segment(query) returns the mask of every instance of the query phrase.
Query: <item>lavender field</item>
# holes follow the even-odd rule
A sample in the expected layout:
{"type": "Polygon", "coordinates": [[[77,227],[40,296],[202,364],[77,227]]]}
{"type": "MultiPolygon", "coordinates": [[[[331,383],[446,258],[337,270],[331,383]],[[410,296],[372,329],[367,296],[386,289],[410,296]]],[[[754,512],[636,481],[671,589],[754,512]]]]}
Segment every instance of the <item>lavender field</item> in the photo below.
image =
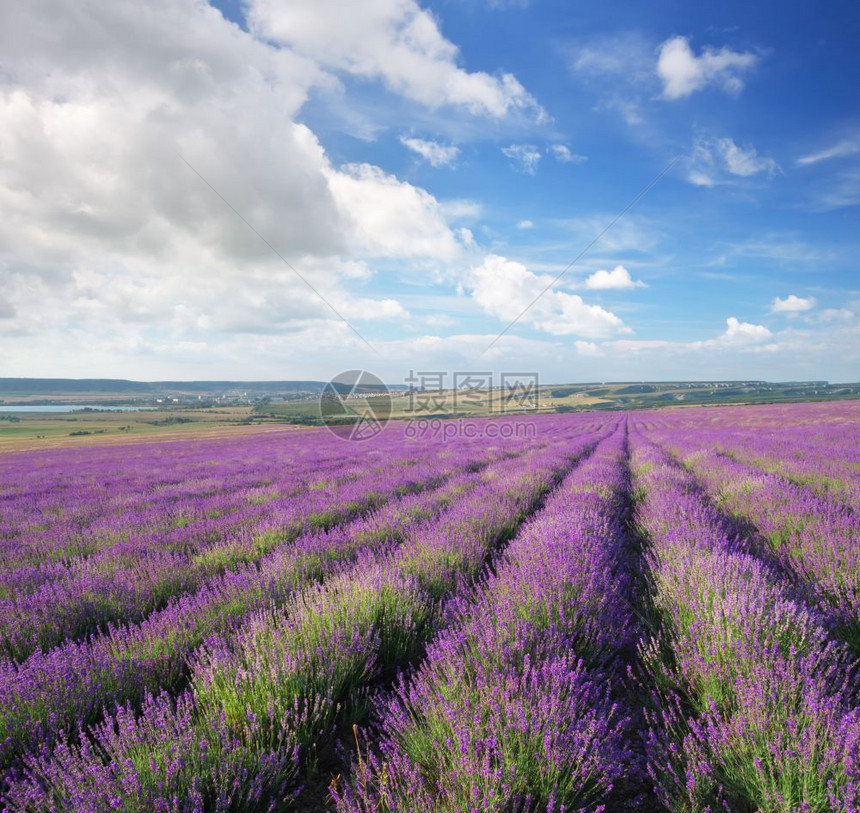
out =
{"type": "Polygon", "coordinates": [[[0,798],[8,811],[403,811],[526,813],[530,811],[860,811],[860,404],[851,402],[546,416],[518,420],[536,428],[502,440],[478,419],[456,437],[409,439],[396,423],[371,442],[347,443],[322,429],[278,429],[227,437],[80,447],[0,455],[0,798]]]}

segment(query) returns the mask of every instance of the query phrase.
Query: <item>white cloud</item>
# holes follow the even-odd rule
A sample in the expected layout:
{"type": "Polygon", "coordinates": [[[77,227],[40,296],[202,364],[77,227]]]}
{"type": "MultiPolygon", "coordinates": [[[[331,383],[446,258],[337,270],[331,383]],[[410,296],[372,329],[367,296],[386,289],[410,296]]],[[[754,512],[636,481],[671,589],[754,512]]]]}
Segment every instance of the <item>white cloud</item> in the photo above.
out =
{"type": "Polygon", "coordinates": [[[433,167],[451,166],[459,155],[459,148],[453,145],[445,145],[432,141],[406,136],[399,138],[402,144],[420,156],[433,167]]]}
{"type": "Polygon", "coordinates": [[[718,345],[729,346],[735,346],[758,345],[773,338],[770,330],[764,326],[740,321],[734,317],[729,317],[726,321],[727,327],[726,331],[715,339],[692,343],[690,347],[706,347],[718,345]]]}
{"type": "Polygon", "coordinates": [[[771,178],[780,168],[773,158],[759,156],[754,147],[741,148],[730,137],[708,138],[698,137],[695,142],[688,163],[688,180],[695,185],[710,187],[729,180],[728,176],[739,177],[750,177],[764,172],[771,178]]]}
{"type": "Polygon", "coordinates": [[[641,287],[646,287],[645,283],[641,281],[634,281],[630,275],[629,271],[622,265],[617,265],[613,270],[598,270],[593,273],[585,280],[584,287],[593,290],[626,289],[641,287]]]}
{"type": "Polygon", "coordinates": [[[517,223],[517,228],[521,230],[527,230],[533,228],[534,224],[532,220],[522,220],[517,223]]]}
{"type": "Polygon", "coordinates": [[[703,350],[714,351],[730,354],[737,352],[742,354],[749,353],[773,352],[779,348],[770,330],[764,326],[740,321],[734,317],[729,317],[726,321],[727,328],[723,333],[711,339],[683,342],[658,339],[648,340],[617,340],[603,343],[602,348],[625,353],[643,353],[649,351],[662,351],[676,355],[691,352],[699,352],[703,350]]]}
{"type": "Polygon", "coordinates": [[[454,231],[456,232],[458,238],[463,245],[467,247],[475,246],[475,241],[473,233],[471,230],[465,227],[460,227],[454,231]]]}
{"type": "Polygon", "coordinates": [[[356,239],[356,249],[372,256],[431,256],[447,259],[453,258],[458,252],[457,244],[443,217],[440,204],[424,190],[401,181],[377,167],[367,164],[353,164],[336,171],[327,171],[330,187],[334,193],[336,204],[344,221],[350,223],[356,239]]]}
{"type": "Polygon", "coordinates": [[[457,64],[458,48],[443,36],[433,15],[413,0],[366,0],[360,3],[345,3],[340,0],[290,0],[289,4],[275,0],[248,0],[247,17],[252,29],[259,37],[286,45],[321,65],[357,76],[381,80],[396,93],[431,108],[452,105],[463,107],[473,113],[501,118],[513,111],[527,111],[540,121],[546,114],[514,76],[508,72],[496,77],[483,72],[468,72],[457,64]]]}
{"type": "Polygon", "coordinates": [[[520,320],[523,324],[553,335],[575,335],[590,338],[599,338],[629,331],[618,316],[597,305],[589,305],[579,296],[551,289],[542,294],[551,281],[552,277],[535,275],[522,264],[497,255],[488,255],[481,265],[471,269],[465,281],[465,287],[470,290],[472,298],[487,313],[505,322],[509,322],[517,318],[529,303],[535,302],[520,320]]]}
{"type": "Polygon", "coordinates": [[[689,168],[687,179],[689,182],[697,186],[710,187],[715,186],[717,182],[713,176],[698,166],[689,168]]]}
{"type": "Polygon", "coordinates": [[[333,79],[312,56],[260,41],[226,20],[212,6],[192,0],[152,0],[148,3],[82,1],[71,6],[36,0],[9,8],[0,35],[4,64],[0,80],[0,200],[4,213],[0,226],[1,329],[6,336],[29,335],[29,347],[44,360],[39,368],[24,360],[20,343],[0,345],[0,355],[47,375],[71,358],[79,375],[98,370],[122,375],[121,362],[158,376],[158,363],[178,365],[184,350],[203,345],[218,352],[230,341],[252,355],[257,337],[329,330],[350,348],[357,339],[347,332],[326,305],[284,265],[177,155],[177,151],[275,246],[337,310],[351,320],[403,319],[408,311],[393,297],[354,294],[350,289],[374,276],[365,258],[398,258],[423,269],[461,257],[467,234],[453,231],[447,221],[456,214],[424,190],[368,164],[334,166],[313,131],[296,120],[312,88],[331,85],[333,79]]]}
{"type": "Polygon", "coordinates": [[[565,145],[559,144],[555,144],[550,146],[550,151],[559,162],[566,163],[582,163],[588,160],[586,156],[574,153],[565,145]]]}
{"type": "Polygon", "coordinates": [[[771,158],[759,157],[755,149],[751,147],[745,150],[737,145],[729,138],[722,138],[717,140],[717,147],[722,156],[728,171],[735,176],[747,177],[762,172],[774,173],[777,169],[777,163],[771,158]]]}
{"type": "Polygon", "coordinates": [[[740,321],[734,317],[729,317],[726,321],[727,328],[723,333],[711,339],[683,342],[658,339],[642,340],[634,340],[622,339],[605,342],[601,345],[603,349],[625,354],[629,353],[638,354],[655,351],[661,351],[675,357],[692,352],[697,353],[704,350],[718,351],[727,357],[736,353],[741,354],[771,353],[777,350],[779,346],[774,340],[773,334],[764,326],[740,321]]]}
{"type": "Polygon", "coordinates": [[[804,298],[791,294],[784,299],[779,297],[775,297],[772,303],[770,311],[774,313],[795,314],[810,310],[818,303],[814,297],[804,298]]]}
{"type": "Polygon", "coordinates": [[[538,164],[541,158],[541,153],[535,145],[521,144],[513,144],[501,149],[502,153],[513,161],[515,165],[521,172],[535,176],[538,164]]]}
{"type": "Polygon", "coordinates": [[[844,157],[860,153],[860,138],[844,139],[830,148],[815,153],[800,157],[796,160],[796,164],[801,165],[809,165],[836,158],[844,157]]]}
{"type": "Polygon", "coordinates": [[[673,100],[685,97],[712,84],[731,94],[738,94],[743,88],[742,76],[757,64],[758,56],[750,52],[736,52],[724,47],[718,50],[706,47],[698,57],[694,54],[686,37],[676,36],[665,41],[660,47],[656,71],[663,83],[663,97],[673,100]]]}
{"type": "Polygon", "coordinates": [[[410,315],[399,301],[389,298],[378,300],[361,297],[359,298],[352,298],[337,309],[347,318],[354,321],[385,320],[398,320],[406,318],[410,315]]]}

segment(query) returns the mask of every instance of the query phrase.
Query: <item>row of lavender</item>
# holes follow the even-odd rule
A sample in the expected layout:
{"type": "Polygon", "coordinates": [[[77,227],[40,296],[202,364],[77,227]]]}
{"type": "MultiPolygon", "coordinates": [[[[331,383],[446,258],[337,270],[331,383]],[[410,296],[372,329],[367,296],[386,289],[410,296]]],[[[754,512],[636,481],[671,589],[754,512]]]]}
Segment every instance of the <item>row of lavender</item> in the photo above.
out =
{"type": "Polygon", "coordinates": [[[760,409],[639,415],[634,418],[632,467],[638,500],[637,522],[647,542],[646,569],[650,578],[651,630],[641,646],[647,729],[646,753],[650,780],[660,801],[668,810],[860,811],[860,675],[857,658],[858,523],[849,496],[856,488],[856,471],[832,460],[839,457],[838,447],[825,454],[826,437],[857,437],[858,411],[854,405],[799,405],[788,413],[807,440],[797,448],[818,446],[819,456],[810,454],[804,484],[794,454],[781,466],[757,467],[779,444],[772,439],[786,408],[775,409],[760,451],[756,433],[768,416],[760,409]],[[844,488],[816,488],[841,467],[844,488]],[[813,470],[830,472],[816,480],[808,475],[813,470]]]}
{"type": "MultiPolygon", "coordinates": [[[[129,787],[142,799],[140,809],[172,809],[176,803],[245,809],[254,802],[277,804],[295,783],[294,757],[321,739],[363,686],[378,680],[415,653],[436,627],[440,599],[476,577],[490,549],[516,526],[562,470],[594,443],[601,421],[546,425],[539,440],[493,448],[484,443],[398,449],[401,456],[423,452],[438,457],[427,473],[431,485],[418,494],[398,498],[370,515],[324,533],[310,533],[282,543],[256,567],[223,576],[135,626],[109,630],[105,634],[31,655],[23,664],[6,663],[3,715],[12,788],[5,801],[12,809],[111,809],[114,802],[130,810],[129,787]],[[190,662],[192,687],[175,698],[147,693],[156,688],[180,689],[190,662]],[[145,702],[140,717],[134,703],[110,714],[110,702],[141,699],[145,702]],[[103,716],[106,720],[90,735],[85,727],[103,716]],[[164,743],[164,726],[178,741],[164,743]],[[219,633],[195,650],[203,636],[219,633]]],[[[394,457],[395,483],[389,483],[388,494],[402,493],[394,457]]]]}
{"type": "MultiPolygon", "coordinates": [[[[856,513],[860,503],[860,433],[855,425],[834,422],[841,411],[819,407],[823,421],[794,432],[750,432],[748,427],[735,425],[701,427],[695,432],[689,431],[689,419],[668,424],[664,429],[656,428],[648,434],[697,478],[718,509],[759,535],[758,545],[778,562],[787,580],[828,619],[827,624],[860,655],[860,526],[856,513]],[[790,438],[798,436],[792,455],[776,458],[773,449],[787,449],[790,438]]],[[[815,407],[806,407],[815,414],[815,407]]]]}
{"type": "MultiPolygon", "coordinates": [[[[0,756],[7,767],[3,800],[8,810],[287,810],[311,767],[357,721],[356,748],[349,749],[326,804],[341,811],[860,811],[860,695],[857,662],[857,464],[843,445],[857,438],[860,412],[851,405],[671,411],[602,420],[598,416],[535,419],[535,441],[407,447],[401,439],[373,443],[364,456],[333,463],[318,490],[330,489],[331,510],[319,524],[298,500],[286,526],[119,627],[95,626],[21,660],[0,662],[0,756]],[[779,457],[790,447],[786,435],[801,433],[800,456],[779,457]]],[[[283,459],[261,446],[252,489],[267,489],[283,459]]],[[[192,468],[229,456],[225,448],[175,450],[192,468]]],[[[97,559],[119,541],[107,538],[70,558],[57,557],[73,567],[97,559]]],[[[40,533],[34,476],[19,526],[40,533]]],[[[63,502],[52,499],[48,488],[40,516],[60,516],[63,502]]],[[[324,465],[315,470],[310,455],[303,487],[310,495],[324,465]]],[[[134,463],[112,461],[117,483],[134,463]]],[[[165,489],[190,494],[194,487],[173,481],[165,489]]],[[[159,498],[159,486],[138,497],[141,503],[159,498]]],[[[232,530],[211,549],[234,545],[232,530]]],[[[28,545],[21,530],[9,550],[28,545]]]]}
{"type": "MultiPolygon", "coordinates": [[[[619,437],[606,440],[592,459],[577,469],[509,548],[509,557],[475,595],[453,602],[457,623],[431,644],[423,665],[376,701],[375,720],[353,754],[350,776],[333,784],[332,796],[340,813],[411,810],[488,811],[659,809],[688,813],[724,810],[781,812],[860,810],[860,669],[856,657],[856,595],[858,526],[850,496],[856,485],[856,470],[833,460],[838,450],[811,435],[823,418],[830,438],[857,437],[859,411],[853,406],[795,408],[793,419],[806,425],[813,469],[829,472],[818,482],[802,482],[794,455],[782,472],[770,464],[765,471],[736,461],[743,455],[761,463],[752,426],[695,431],[696,422],[715,418],[714,412],[645,414],[631,418],[631,483],[619,458],[619,437]],[[637,506],[633,518],[625,516],[630,500],[637,506]],[[836,469],[844,487],[833,488],[836,469]],[[582,487],[599,493],[586,500],[582,487]]],[[[763,423],[761,411],[734,410],[735,417],[763,423]]]]}
{"type": "Polygon", "coordinates": [[[808,487],[819,496],[829,497],[846,506],[856,506],[860,501],[860,429],[855,402],[751,407],[729,407],[712,410],[675,411],[649,415],[646,422],[657,431],[664,429],[677,437],[693,438],[700,448],[726,455],[741,462],[779,475],[797,484],[808,487]]]}
{"type": "MultiPolygon", "coordinates": [[[[398,449],[371,449],[363,467],[348,460],[342,470],[326,469],[325,437],[317,438],[323,450],[318,468],[310,456],[301,467],[292,463],[308,456],[301,443],[287,435],[273,454],[270,439],[216,444],[176,444],[174,465],[164,464],[159,446],[136,447],[130,464],[122,464],[129,450],[93,451],[102,466],[101,483],[124,489],[133,473],[139,484],[138,500],[145,505],[176,465],[210,465],[217,459],[228,483],[236,483],[235,471],[255,473],[247,489],[239,489],[232,499],[239,505],[264,489],[268,496],[285,492],[294,496],[286,513],[276,506],[241,536],[226,522],[216,549],[238,551],[243,547],[254,555],[224,560],[211,576],[167,601],[166,606],[149,613],[132,603],[122,604],[126,617],[140,616],[141,622],[107,627],[98,612],[85,612],[103,604],[97,584],[88,583],[71,603],[94,634],[78,642],[73,635],[55,647],[39,648],[19,664],[9,659],[0,662],[0,759],[7,765],[11,756],[75,722],[93,723],[106,703],[138,699],[146,689],[174,688],[188,672],[185,657],[211,633],[236,623],[251,610],[283,599],[300,584],[318,579],[364,547],[396,534],[400,525],[444,502],[457,488],[457,476],[468,479],[467,470],[479,468],[494,457],[513,454],[512,450],[478,449],[466,444],[454,449],[457,459],[431,460],[430,449],[419,449],[421,460],[389,455],[386,475],[380,476],[379,453],[398,449]],[[306,518],[318,515],[320,491],[331,501],[322,504],[331,520],[353,516],[373,504],[373,516],[360,517],[343,529],[320,530],[306,518]],[[315,486],[327,478],[343,487],[334,494],[315,486]],[[145,488],[143,471],[151,469],[152,484],[145,488]],[[296,538],[302,519],[311,529],[296,538]]],[[[60,488],[75,482],[76,467],[48,461],[39,480],[43,484],[55,477],[60,488]]],[[[69,500],[69,513],[81,513],[80,504],[97,498],[91,494],[92,462],[84,456],[78,477],[87,499],[69,500]]],[[[171,512],[198,513],[193,476],[171,503],[171,512]]],[[[18,629],[32,633],[37,624],[12,624],[10,604],[18,610],[33,597],[25,592],[6,606],[5,639],[11,640],[18,629]]],[[[61,641],[70,610],[61,608],[52,626],[49,611],[42,616],[53,637],[61,641]]],[[[159,560],[158,547],[170,533],[151,528],[152,546],[139,554],[144,566],[152,558],[159,560]]],[[[26,489],[16,478],[10,491],[13,505],[26,489]]],[[[127,505],[115,521],[127,524],[131,511],[127,505]]],[[[133,581],[133,570],[128,579],[139,592],[152,583],[133,581]]],[[[189,536],[197,533],[196,523],[190,522],[183,529],[189,536]]],[[[31,513],[47,513],[38,500],[31,513]]],[[[115,595],[112,579],[106,579],[109,595],[115,595]]],[[[138,506],[137,517],[148,509],[138,506]]]]}
{"type": "Polygon", "coordinates": [[[6,567],[0,579],[0,650],[19,662],[38,649],[45,649],[68,639],[79,639],[109,624],[139,621],[177,596],[197,590],[213,577],[255,561],[301,533],[335,525],[383,503],[393,494],[422,490],[481,459],[482,451],[476,443],[461,443],[450,458],[440,460],[435,448],[403,448],[402,443],[381,443],[362,459],[349,449],[338,467],[336,437],[317,438],[319,461],[290,433],[275,444],[268,438],[205,444],[191,453],[181,445],[174,460],[156,445],[138,448],[130,461],[127,450],[96,454],[101,472],[85,457],[80,469],[61,458],[36,476],[19,477],[18,469],[6,464],[4,479],[14,479],[16,488],[2,496],[3,513],[19,523],[4,532],[6,567]],[[177,480],[183,466],[188,467],[188,480],[177,480]],[[59,505],[52,488],[66,495],[59,505]]]}
{"type": "Polygon", "coordinates": [[[509,547],[492,575],[476,590],[452,601],[453,624],[432,643],[419,670],[377,701],[377,726],[367,746],[358,748],[349,782],[332,790],[339,811],[479,811],[578,810],[612,798],[618,802],[633,791],[642,772],[636,749],[623,658],[637,640],[637,623],[627,597],[632,586],[629,539],[621,522],[627,498],[626,438],[623,424],[561,483],[509,547]]]}

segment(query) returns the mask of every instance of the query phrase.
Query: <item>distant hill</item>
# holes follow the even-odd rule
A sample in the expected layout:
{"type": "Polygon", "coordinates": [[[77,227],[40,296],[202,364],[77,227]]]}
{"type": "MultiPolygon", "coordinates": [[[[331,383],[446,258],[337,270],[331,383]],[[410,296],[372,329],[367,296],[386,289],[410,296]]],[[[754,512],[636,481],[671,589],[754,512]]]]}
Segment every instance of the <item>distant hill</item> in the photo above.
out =
{"type": "Polygon", "coordinates": [[[323,389],[326,382],[297,380],[275,381],[160,381],[147,382],[118,379],[0,378],[0,401],[6,405],[23,404],[38,404],[43,405],[59,403],[156,405],[164,402],[195,403],[255,403],[264,399],[287,400],[317,396],[323,389]]]}
{"type": "Polygon", "coordinates": [[[723,404],[742,404],[829,400],[860,397],[860,383],[830,384],[826,381],[767,382],[754,380],[738,381],[698,381],[606,382],[600,385],[588,384],[547,387],[542,397],[548,407],[553,406],[559,411],[601,410],[606,409],[641,409],[671,405],[692,406],[723,404]]]}
{"type": "Polygon", "coordinates": [[[0,378],[0,396],[9,395],[15,396],[90,393],[151,393],[150,384],[120,379],[66,379],[20,378],[0,378]]]}
{"type": "MultiPolygon", "coordinates": [[[[0,402],[6,405],[92,404],[203,407],[221,405],[253,405],[256,415],[288,419],[294,414],[304,420],[306,410],[311,409],[316,417],[316,403],[326,388],[327,382],[308,380],[256,381],[159,381],[147,382],[117,379],[0,378],[0,402]]],[[[762,381],[712,381],[595,382],[575,384],[541,384],[540,389],[540,411],[575,411],[601,409],[637,409],[670,405],[698,405],[740,403],[766,403],[853,398],[860,396],[860,384],[830,384],[825,381],[768,382],[762,381]]],[[[391,386],[395,413],[405,413],[410,397],[402,384],[391,386]]],[[[469,414],[491,414],[494,410],[488,392],[488,403],[468,409],[469,414]]]]}

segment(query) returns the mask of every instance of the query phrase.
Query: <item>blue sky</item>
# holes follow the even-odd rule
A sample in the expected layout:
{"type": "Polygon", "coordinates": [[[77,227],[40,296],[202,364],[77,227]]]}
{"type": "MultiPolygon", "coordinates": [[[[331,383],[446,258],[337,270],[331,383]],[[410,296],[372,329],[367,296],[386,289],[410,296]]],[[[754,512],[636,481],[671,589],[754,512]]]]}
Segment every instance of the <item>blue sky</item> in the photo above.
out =
{"type": "Polygon", "coordinates": [[[0,80],[0,188],[6,214],[0,232],[0,375],[115,376],[134,378],[325,378],[361,366],[396,384],[412,370],[535,370],[546,381],[736,378],[857,380],[860,376],[860,283],[857,271],[860,207],[860,11],[854,3],[766,3],[671,3],[579,4],[546,0],[363,0],[164,1],[66,4],[36,0],[2,12],[0,80]],[[537,296],[671,163],[671,169],[542,296],[537,296]],[[216,188],[314,288],[313,292],[211,191],[216,188]]]}

